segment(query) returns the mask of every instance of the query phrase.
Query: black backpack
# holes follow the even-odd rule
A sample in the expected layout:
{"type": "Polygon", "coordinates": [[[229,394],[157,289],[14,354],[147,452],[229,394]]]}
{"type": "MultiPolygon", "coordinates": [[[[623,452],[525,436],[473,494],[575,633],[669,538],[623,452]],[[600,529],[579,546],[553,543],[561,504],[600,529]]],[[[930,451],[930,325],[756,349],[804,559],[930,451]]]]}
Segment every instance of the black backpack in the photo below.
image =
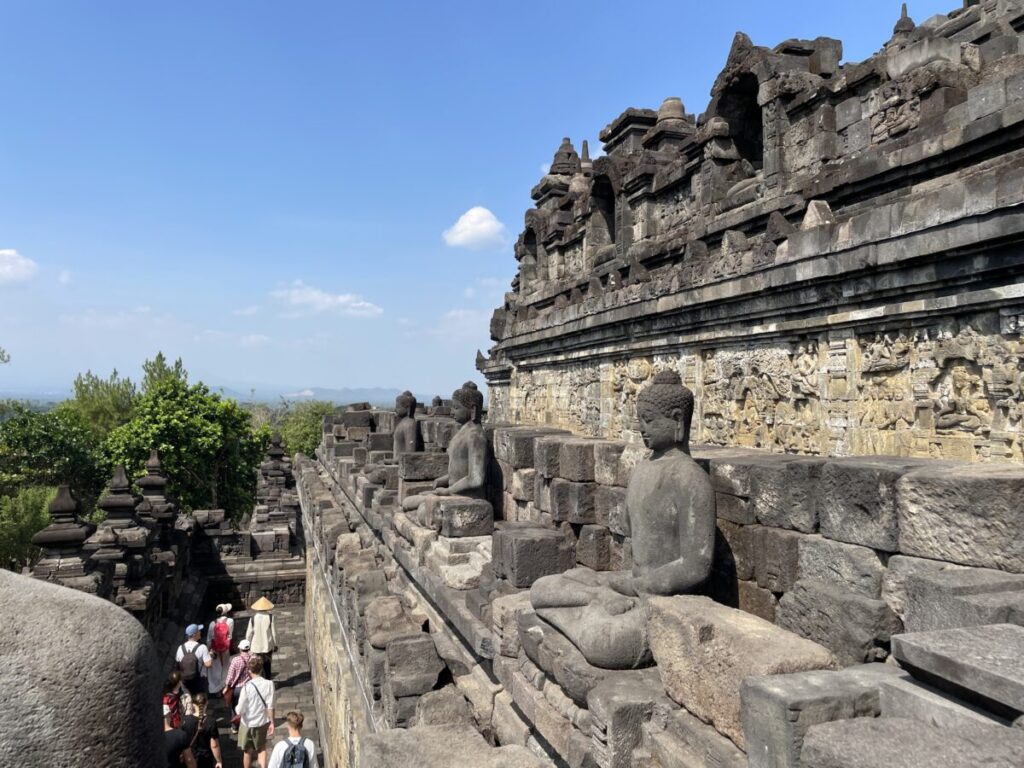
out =
{"type": "Polygon", "coordinates": [[[194,681],[199,675],[199,661],[195,652],[198,648],[198,644],[194,645],[191,650],[184,650],[184,644],[179,648],[182,652],[182,657],[178,664],[183,681],[194,681]]]}
{"type": "Polygon", "coordinates": [[[282,768],[307,768],[308,764],[308,753],[305,747],[305,738],[300,737],[298,744],[291,744],[285,752],[281,764],[282,768]]]}

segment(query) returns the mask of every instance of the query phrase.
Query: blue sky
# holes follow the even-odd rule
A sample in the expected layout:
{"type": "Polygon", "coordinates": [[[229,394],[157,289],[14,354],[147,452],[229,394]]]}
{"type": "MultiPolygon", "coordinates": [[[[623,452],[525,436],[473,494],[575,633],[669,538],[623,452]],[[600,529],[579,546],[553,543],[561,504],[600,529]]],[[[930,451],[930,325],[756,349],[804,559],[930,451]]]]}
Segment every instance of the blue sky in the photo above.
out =
{"type": "MultiPolygon", "coordinates": [[[[789,37],[840,36],[846,61],[860,61],[882,46],[899,14],[899,2],[647,2],[639,6],[607,2],[376,2],[61,2],[4,0],[0,8],[5,63],[0,73],[0,339],[13,360],[0,368],[0,390],[66,387],[79,370],[137,372],[141,361],[159,351],[183,358],[193,377],[230,388],[388,386],[446,394],[475,373],[475,351],[489,347],[488,320],[514,273],[512,250],[533,187],[564,135],[596,145],[598,131],[627,106],[656,108],[669,94],[682,97],[689,112],[702,112],[737,28],[769,47],[789,37]]],[[[918,23],[957,4],[911,2],[910,14],[918,23]]]]}

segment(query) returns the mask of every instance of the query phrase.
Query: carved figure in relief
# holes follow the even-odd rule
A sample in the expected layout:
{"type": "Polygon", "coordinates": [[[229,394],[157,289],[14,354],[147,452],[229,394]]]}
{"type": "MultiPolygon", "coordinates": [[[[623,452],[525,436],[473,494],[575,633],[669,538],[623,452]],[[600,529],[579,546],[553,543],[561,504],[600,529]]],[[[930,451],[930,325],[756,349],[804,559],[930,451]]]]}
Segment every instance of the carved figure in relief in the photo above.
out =
{"type": "Polygon", "coordinates": [[[539,579],[530,590],[531,603],[539,617],[555,627],[577,647],[591,665],[609,669],[628,669],[645,665],[651,661],[643,603],[648,595],[676,595],[694,591],[707,579],[712,563],[715,526],[715,499],[709,476],[689,455],[689,435],[694,403],[693,394],[674,371],[661,371],[639,395],[636,406],[644,442],[654,453],[634,469],[627,485],[625,526],[632,541],[632,572],[596,572],[584,567],[539,579]]]}
{"type": "Polygon", "coordinates": [[[797,353],[794,359],[794,380],[797,390],[804,395],[811,395],[816,397],[820,394],[817,381],[818,371],[818,365],[817,346],[812,344],[806,345],[798,345],[797,353]]]}
{"type": "Polygon", "coordinates": [[[887,372],[900,370],[909,364],[911,345],[904,335],[900,334],[896,342],[887,334],[876,333],[874,340],[867,345],[862,370],[866,372],[887,372]]]}
{"type": "Polygon", "coordinates": [[[962,365],[955,365],[951,371],[951,391],[945,404],[941,406],[936,415],[935,425],[937,430],[947,431],[968,430],[980,434],[990,431],[992,414],[983,396],[977,390],[982,378],[972,374],[962,365]]]}

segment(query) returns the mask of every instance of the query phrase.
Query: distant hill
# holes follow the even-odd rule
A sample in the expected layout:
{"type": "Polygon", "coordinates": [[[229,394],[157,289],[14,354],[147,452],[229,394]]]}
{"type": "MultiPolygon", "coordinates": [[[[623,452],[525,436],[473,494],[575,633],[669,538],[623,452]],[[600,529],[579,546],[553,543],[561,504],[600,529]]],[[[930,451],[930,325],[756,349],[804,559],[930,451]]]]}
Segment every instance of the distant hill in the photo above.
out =
{"type": "MultiPolygon", "coordinates": [[[[391,388],[376,387],[360,388],[327,388],[315,387],[282,389],[268,388],[258,388],[251,392],[243,392],[227,387],[210,387],[215,391],[220,392],[226,397],[234,398],[240,402],[246,402],[252,400],[259,402],[276,403],[282,398],[291,401],[318,400],[331,402],[341,405],[357,402],[368,402],[373,405],[393,407],[396,398],[402,390],[391,388]]],[[[433,397],[414,393],[421,402],[429,403],[433,397]]]]}

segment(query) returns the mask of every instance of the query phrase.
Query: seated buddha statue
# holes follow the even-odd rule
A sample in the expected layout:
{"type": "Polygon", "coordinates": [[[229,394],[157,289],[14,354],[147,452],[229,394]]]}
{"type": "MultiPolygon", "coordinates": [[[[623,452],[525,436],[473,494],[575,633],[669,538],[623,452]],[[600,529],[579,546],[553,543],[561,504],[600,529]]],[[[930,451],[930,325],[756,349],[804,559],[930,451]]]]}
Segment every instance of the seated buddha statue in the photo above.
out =
{"type": "Polygon", "coordinates": [[[536,580],[530,591],[531,603],[538,616],[567,637],[593,666],[608,669],[633,669],[651,663],[644,604],[649,595],[676,595],[692,592],[701,586],[711,571],[716,523],[715,500],[709,476],[689,455],[689,435],[694,403],[693,393],[683,385],[677,372],[663,370],[638,394],[637,407],[641,434],[652,455],[634,468],[627,485],[625,531],[631,539],[633,564],[630,572],[598,572],[582,567],[536,580]]]}
{"type": "Polygon", "coordinates": [[[415,416],[417,405],[417,401],[414,395],[408,390],[403,392],[396,398],[395,407],[395,413],[399,420],[393,431],[393,456],[397,458],[400,454],[423,451],[424,447],[420,425],[415,416]]]}

